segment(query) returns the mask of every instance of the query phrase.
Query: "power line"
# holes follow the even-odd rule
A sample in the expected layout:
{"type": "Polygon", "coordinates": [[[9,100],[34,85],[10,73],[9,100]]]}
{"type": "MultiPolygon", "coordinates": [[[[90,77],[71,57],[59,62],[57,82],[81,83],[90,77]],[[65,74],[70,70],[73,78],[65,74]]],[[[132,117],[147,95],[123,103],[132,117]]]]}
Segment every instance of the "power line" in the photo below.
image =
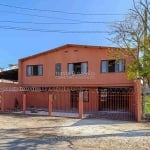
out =
{"type": "Polygon", "coordinates": [[[52,17],[40,15],[31,14],[25,13],[21,13],[10,11],[6,11],[0,10],[0,12],[8,13],[13,14],[21,15],[30,16],[43,18],[56,19],[66,20],[73,21],[79,21],[81,20],[70,19],[57,17],[52,17]]]}
{"type": "Polygon", "coordinates": [[[23,24],[21,23],[28,24],[110,24],[118,22],[123,22],[121,21],[112,21],[108,22],[98,21],[87,21],[73,22],[35,22],[25,21],[21,21],[7,20],[0,20],[0,22],[9,23],[14,23],[23,24]]]}
{"type": "Polygon", "coordinates": [[[0,4],[0,6],[2,6],[12,8],[22,9],[26,10],[35,11],[46,12],[61,13],[75,15],[103,15],[107,16],[108,14],[108,16],[117,15],[127,15],[127,14],[113,13],[85,13],[73,12],[69,12],[57,10],[52,10],[44,9],[40,9],[30,8],[17,6],[4,4],[0,4]]]}
{"type": "Polygon", "coordinates": [[[9,29],[20,30],[29,31],[33,31],[46,32],[61,32],[61,30],[53,30],[39,29],[28,28],[20,27],[6,26],[0,26],[1,29],[9,29]]]}
{"type": "MultiPolygon", "coordinates": [[[[83,23],[100,23],[97,21],[86,21],[88,20],[83,21],[75,19],[71,19],[58,17],[52,17],[40,15],[31,14],[25,13],[21,13],[17,12],[9,11],[0,10],[0,12],[8,13],[13,14],[21,15],[30,16],[44,18],[54,19],[58,19],[68,21],[73,21],[83,23]]],[[[120,21],[113,21],[116,22],[122,22],[120,21]]]]}
{"type": "Polygon", "coordinates": [[[38,29],[28,28],[20,27],[6,26],[0,26],[1,29],[6,29],[17,30],[28,31],[32,31],[45,32],[60,33],[82,33],[93,34],[108,33],[107,31],[100,31],[96,30],[98,31],[83,30],[74,30],[68,31],[70,30],[66,31],[68,30],[54,30],[42,29],[38,29]]]}

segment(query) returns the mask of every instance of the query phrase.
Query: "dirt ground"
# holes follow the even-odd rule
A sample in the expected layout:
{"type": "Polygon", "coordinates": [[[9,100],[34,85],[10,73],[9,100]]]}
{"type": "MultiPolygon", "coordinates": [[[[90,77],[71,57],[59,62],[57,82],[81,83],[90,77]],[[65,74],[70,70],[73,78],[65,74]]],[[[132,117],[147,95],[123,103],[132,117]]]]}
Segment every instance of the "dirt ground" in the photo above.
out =
{"type": "Polygon", "coordinates": [[[116,121],[96,119],[82,119],[84,120],[77,119],[73,119],[58,117],[38,116],[34,116],[12,115],[0,114],[0,150],[150,150],[150,123],[140,123],[120,121],[116,121]]]}

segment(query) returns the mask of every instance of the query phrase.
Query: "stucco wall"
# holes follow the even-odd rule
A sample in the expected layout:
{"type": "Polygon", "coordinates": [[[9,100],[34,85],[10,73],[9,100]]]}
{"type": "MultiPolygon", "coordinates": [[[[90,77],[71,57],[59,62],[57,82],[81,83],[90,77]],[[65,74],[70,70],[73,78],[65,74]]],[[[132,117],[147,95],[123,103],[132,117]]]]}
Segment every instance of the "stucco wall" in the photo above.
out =
{"type": "MultiPolygon", "coordinates": [[[[112,86],[124,86],[133,85],[132,81],[127,80],[127,76],[126,73],[122,72],[118,73],[101,73],[100,62],[102,60],[106,60],[110,59],[107,53],[107,52],[106,48],[90,47],[79,47],[73,46],[75,47],[69,47],[63,48],[59,50],[46,53],[33,57],[26,59],[21,60],[19,66],[20,67],[19,74],[19,83],[22,85],[35,85],[39,86],[44,85],[42,86],[51,85],[63,85],[61,86],[68,85],[99,85],[103,86],[107,85],[112,86]],[[88,75],[81,75],[69,76],[67,75],[68,63],[76,63],[78,62],[88,62],[88,75]],[[33,76],[27,77],[26,74],[26,66],[29,65],[37,65],[39,64],[43,64],[43,76],[33,76]],[[55,76],[55,64],[57,63],[61,63],[61,69],[64,74],[63,75],[59,77],[55,76]]],[[[127,66],[129,60],[125,60],[127,66]]]]}

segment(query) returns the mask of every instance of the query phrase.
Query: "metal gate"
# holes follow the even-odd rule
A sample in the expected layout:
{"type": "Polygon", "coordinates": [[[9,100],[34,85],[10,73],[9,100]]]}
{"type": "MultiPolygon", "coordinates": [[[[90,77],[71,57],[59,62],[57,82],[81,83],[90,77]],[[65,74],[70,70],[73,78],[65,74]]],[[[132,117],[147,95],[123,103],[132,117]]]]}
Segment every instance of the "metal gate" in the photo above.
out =
{"type": "Polygon", "coordinates": [[[109,88],[99,88],[99,115],[102,117],[111,119],[128,120],[135,120],[135,113],[134,108],[135,110],[134,103],[134,93],[133,95],[134,89],[131,87],[123,87],[111,88],[107,87],[109,88]]]}

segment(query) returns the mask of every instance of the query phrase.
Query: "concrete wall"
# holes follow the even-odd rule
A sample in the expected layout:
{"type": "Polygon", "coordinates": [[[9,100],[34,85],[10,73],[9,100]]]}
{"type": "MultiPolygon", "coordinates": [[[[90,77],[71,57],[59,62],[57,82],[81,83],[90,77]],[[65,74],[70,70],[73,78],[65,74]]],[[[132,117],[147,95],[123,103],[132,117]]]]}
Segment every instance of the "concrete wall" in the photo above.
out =
{"type": "Polygon", "coordinates": [[[26,95],[27,95],[26,99],[27,97],[27,101],[26,104],[27,102],[27,107],[31,107],[42,108],[47,108],[48,110],[48,93],[46,92],[27,92],[26,95]]]}
{"type": "Polygon", "coordinates": [[[0,101],[1,99],[0,107],[2,110],[2,105],[3,105],[5,110],[11,110],[15,108],[15,106],[19,108],[22,108],[22,92],[17,91],[13,90],[17,87],[19,87],[19,85],[17,84],[9,83],[5,83],[1,82],[0,85],[0,101]],[[2,99],[4,99],[3,104],[2,103],[2,99]],[[16,104],[17,103],[19,104],[16,104]]]}
{"type": "Polygon", "coordinates": [[[21,109],[22,111],[22,94],[24,93],[20,92],[12,92],[8,91],[10,92],[5,92],[4,95],[5,100],[4,105],[6,112],[8,110],[9,111],[17,109],[21,109]]]}

